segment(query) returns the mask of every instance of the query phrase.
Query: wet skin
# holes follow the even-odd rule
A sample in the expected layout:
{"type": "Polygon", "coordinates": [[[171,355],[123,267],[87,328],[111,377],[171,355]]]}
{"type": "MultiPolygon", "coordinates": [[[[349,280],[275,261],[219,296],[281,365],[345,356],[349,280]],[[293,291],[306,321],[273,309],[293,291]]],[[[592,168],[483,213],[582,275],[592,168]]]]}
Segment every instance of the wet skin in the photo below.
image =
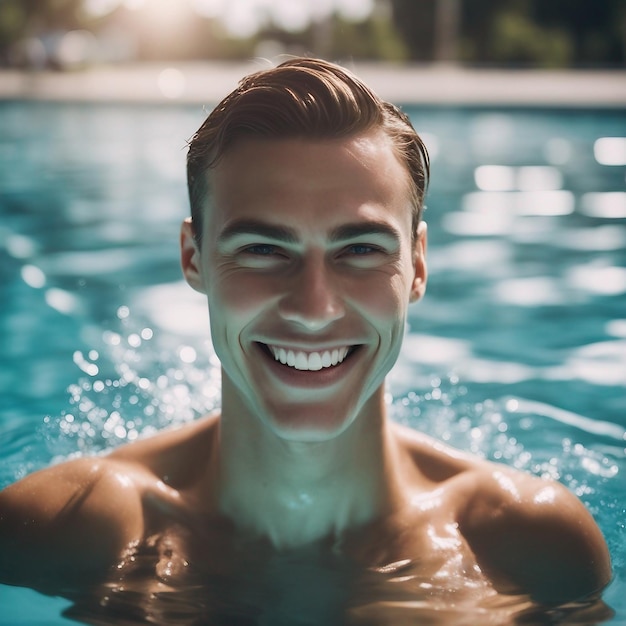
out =
{"type": "Polygon", "coordinates": [[[426,436],[388,422],[383,383],[400,350],[408,305],[423,295],[426,283],[426,226],[412,237],[408,176],[385,135],[375,132],[338,140],[248,140],[237,143],[211,173],[212,191],[199,247],[188,222],[181,229],[182,268],[189,285],[207,295],[213,343],[222,364],[222,413],[123,447],[102,458],[73,461],[31,475],[0,493],[0,581],[45,588],[123,577],[134,568],[131,554],[152,553],[146,584],[177,586],[193,573],[248,576],[258,567],[260,577],[272,555],[293,554],[304,559],[312,547],[364,572],[407,561],[410,576],[441,589],[458,590],[477,603],[508,594],[529,594],[536,602],[559,603],[599,593],[611,576],[605,540],[584,506],[562,486],[454,451],[426,436]]]}
{"type": "MultiPolygon", "coordinates": [[[[413,624],[420,614],[431,623],[464,624],[472,611],[487,609],[498,625],[507,623],[506,617],[533,610],[537,603],[554,604],[589,595],[593,586],[601,587],[609,566],[602,540],[585,508],[562,487],[461,454],[411,430],[392,426],[409,487],[401,506],[372,521],[300,546],[277,550],[266,537],[238,529],[233,521],[219,510],[216,498],[209,498],[196,466],[206,453],[217,448],[220,416],[215,416],[122,448],[105,458],[73,461],[33,475],[2,493],[0,503],[14,505],[2,523],[13,539],[3,552],[12,569],[3,571],[3,581],[65,595],[76,601],[75,615],[89,621],[89,616],[107,614],[101,598],[111,598],[111,608],[133,613],[139,607],[149,615],[177,606],[191,618],[225,614],[250,603],[252,614],[271,613],[278,598],[290,605],[294,615],[311,614],[311,602],[321,614],[319,624],[413,624]],[[29,508],[28,525],[24,527],[26,516],[14,503],[19,500],[29,508]],[[301,584],[310,591],[294,598],[294,586],[301,584]],[[55,498],[43,496],[50,491],[50,479],[55,486],[55,498]],[[324,606],[336,621],[325,618],[324,606]]],[[[592,618],[600,620],[611,613],[595,601],[592,618]]],[[[477,623],[487,623],[485,614],[477,612],[477,623]]]]}

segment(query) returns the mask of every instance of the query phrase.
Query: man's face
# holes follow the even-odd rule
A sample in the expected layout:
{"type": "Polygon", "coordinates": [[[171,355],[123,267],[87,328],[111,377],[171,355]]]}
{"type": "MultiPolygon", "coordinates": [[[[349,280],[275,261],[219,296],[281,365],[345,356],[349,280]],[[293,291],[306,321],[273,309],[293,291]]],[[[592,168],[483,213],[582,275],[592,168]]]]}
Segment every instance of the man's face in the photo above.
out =
{"type": "Polygon", "coordinates": [[[183,266],[188,282],[208,297],[213,344],[223,367],[223,413],[249,411],[284,439],[317,442],[340,434],[361,413],[382,411],[384,378],[397,358],[403,336],[408,302],[419,298],[425,289],[425,224],[413,242],[408,172],[395,156],[391,142],[382,132],[375,131],[349,138],[330,140],[242,140],[230,150],[211,173],[213,192],[202,235],[202,251],[197,250],[188,224],[183,227],[183,266]]]}

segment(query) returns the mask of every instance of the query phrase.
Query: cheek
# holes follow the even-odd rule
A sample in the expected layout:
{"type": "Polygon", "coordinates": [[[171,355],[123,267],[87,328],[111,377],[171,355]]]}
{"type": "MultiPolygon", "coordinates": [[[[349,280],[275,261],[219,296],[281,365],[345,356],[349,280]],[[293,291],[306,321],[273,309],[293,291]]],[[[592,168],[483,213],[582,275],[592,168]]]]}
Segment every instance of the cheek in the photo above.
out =
{"type": "Polygon", "coordinates": [[[392,275],[384,274],[380,279],[353,291],[353,301],[359,302],[360,309],[373,318],[382,322],[405,317],[409,296],[409,289],[403,276],[399,274],[392,275]]]}
{"type": "Polygon", "coordinates": [[[211,279],[209,289],[209,301],[215,310],[222,310],[228,315],[243,316],[264,306],[271,298],[272,291],[263,279],[257,276],[243,272],[222,271],[214,273],[211,279]]]}
{"type": "Polygon", "coordinates": [[[233,357],[237,353],[241,332],[255,316],[260,307],[252,285],[238,280],[230,280],[214,276],[207,293],[211,334],[213,345],[219,359],[227,370],[231,369],[228,364],[232,363],[233,357]]]}

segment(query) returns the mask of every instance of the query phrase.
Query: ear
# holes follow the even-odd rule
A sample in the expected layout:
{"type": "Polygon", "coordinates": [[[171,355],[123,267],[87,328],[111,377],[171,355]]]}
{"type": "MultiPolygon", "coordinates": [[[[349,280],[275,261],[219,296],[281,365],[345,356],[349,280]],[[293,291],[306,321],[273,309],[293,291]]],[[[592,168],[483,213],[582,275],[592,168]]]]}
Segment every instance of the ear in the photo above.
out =
{"type": "Polygon", "coordinates": [[[201,293],[206,293],[203,277],[201,263],[201,254],[194,235],[191,220],[192,219],[188,218],[183,221],[181,228],[180,237],[181,264],[184,277],[188,284],[195,290],[201,293]]]}
{"type": "Polygon", "coordinates": [[[427,266],[426,262],[427,242],[427,224],[423,220],[419,225],[414,246],[413,255],[414,275],[411,287],[410,298],[410,302],[418,301],[425,294],[427,279],[427,266]]]}

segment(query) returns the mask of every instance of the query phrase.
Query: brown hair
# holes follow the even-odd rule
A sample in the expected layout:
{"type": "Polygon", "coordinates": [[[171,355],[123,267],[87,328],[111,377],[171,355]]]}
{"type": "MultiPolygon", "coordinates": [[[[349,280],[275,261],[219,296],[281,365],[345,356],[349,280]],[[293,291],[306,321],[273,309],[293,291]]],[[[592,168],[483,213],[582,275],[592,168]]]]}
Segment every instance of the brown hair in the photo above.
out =
{"type": "Polygon", "coordinates": [[[421,218],[429,174],[429,158],[427,149],[406,115],[392,104],[382,100],[368,87],[351,73],[337,65],[319,59],[293,58],[274,68],[258,72],[245,77],[234,91],[221,101],[202,124],[190,142],[187,158],[187,178],[193,229],[199,243],[202,230],[202,210],[210,191],[208,172],[238,139],[248,137],[275,139],[298,138],[318,139],[348,137],[376,128],[382,129],[391,139],[401,162],[405,164],[412,180],[413,232],[414,237],[421,218]]]}

